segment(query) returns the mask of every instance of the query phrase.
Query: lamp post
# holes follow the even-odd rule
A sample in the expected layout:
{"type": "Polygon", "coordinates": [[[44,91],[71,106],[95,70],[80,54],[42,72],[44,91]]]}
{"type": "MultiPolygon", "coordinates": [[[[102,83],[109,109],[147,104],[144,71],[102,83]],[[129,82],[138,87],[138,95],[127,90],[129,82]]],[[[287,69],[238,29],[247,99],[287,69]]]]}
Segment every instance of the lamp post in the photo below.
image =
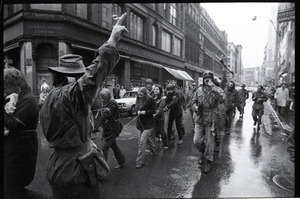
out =
{"type": "Polygon", "coordinates": [[[262,17],[268,19],[271,24],[272,24],[276,34],[275,50],[275,65],[274,69],[275,79],[275,87],[277,87],[278,83],[278,46],[279,34],[277,30],[278,30],[278,23],[276,23],[277,27],[275,27],[274,23],[271,19],[261,16],[255,16],[251,19],[254,21],[255,21],[257,17],[262,17]]]}

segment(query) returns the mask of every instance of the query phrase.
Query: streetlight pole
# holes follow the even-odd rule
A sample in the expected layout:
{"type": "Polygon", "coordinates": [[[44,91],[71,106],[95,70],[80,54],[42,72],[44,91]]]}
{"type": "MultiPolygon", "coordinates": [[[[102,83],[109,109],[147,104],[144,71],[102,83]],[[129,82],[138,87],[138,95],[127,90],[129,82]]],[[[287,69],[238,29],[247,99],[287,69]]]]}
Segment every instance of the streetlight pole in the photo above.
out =
{"type": "Polygon", "coordinates": [[[275,65],[274,69],[275,79],[275,87],[277,87],[278,83],[278,46],[279,38],[279,34],[277,30],[278,30],[278,23],[276,23],[276,27],[275,28],[274,22],[270,19],[266,17],[260,16],[255,16],[251,19],[254,21],[255,21],[257,17],[262,17],[268,19],[271,24],[272,24],[276,34],[275,50],[275,65]]]}

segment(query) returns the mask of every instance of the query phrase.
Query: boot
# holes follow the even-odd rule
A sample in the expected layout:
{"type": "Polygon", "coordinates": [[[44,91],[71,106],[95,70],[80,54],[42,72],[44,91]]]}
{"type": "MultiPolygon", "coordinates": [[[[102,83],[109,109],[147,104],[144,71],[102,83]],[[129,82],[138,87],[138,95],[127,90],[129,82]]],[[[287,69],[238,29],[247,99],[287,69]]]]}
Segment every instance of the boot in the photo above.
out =
{"type": "Polygon", "coordinates": [[[210,166],[211,161],[207,160],[205,160],[204,168],[204,172],[205,174],[209,173],[211,169],[210,166]]]}

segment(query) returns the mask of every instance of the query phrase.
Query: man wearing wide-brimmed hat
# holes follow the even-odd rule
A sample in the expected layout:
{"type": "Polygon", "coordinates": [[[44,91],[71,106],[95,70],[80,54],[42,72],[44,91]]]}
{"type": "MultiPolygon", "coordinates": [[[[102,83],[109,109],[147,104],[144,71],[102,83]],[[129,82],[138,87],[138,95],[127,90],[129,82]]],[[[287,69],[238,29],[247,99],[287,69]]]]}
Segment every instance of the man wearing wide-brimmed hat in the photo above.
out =
{"type": "Polygon", "coordinates": [[[91,111],[91,107],[95,98],[100,90],[104,81],[119,60],[119,54],[115,44],[121,39],[122,35],[128,31],[122,24],[126,16],[126,12],[119,19],[113,29],[108,41],[97,50],[97,55],[89,67],[85,68],[81,56],[72,54],[62,56],[58,67],[48,67],[53,75],[53,85],[55,88],[51,90],[44,103],[41,110],[41,123],[44,134],[49,143],[49,147],[55,149],[48,163],[46,176],[50,183],[54,199],[76,198],[93,199],[100,199],[101,195],[100,180],[109,174],[109,168],[103,156],[91,139],[91,133],[93,130],[93,116],[91,111]]]}

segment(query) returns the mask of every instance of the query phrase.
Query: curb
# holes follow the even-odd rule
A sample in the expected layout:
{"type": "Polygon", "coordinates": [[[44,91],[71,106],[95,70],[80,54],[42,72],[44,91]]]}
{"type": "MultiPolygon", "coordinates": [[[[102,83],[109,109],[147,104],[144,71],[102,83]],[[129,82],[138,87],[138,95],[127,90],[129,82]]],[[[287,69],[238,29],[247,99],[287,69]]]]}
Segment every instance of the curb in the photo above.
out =
{"type": "Polygon", "coordinates": [[[277,114],[277,113],[273,108],[268,99],[267,103],[270,108],[272,111],[277,123],[279,126],[282,132],[286,134],[287,135],[289,135],[291,133],[292,129],[289,128],[281,122],[277,114]]]}

